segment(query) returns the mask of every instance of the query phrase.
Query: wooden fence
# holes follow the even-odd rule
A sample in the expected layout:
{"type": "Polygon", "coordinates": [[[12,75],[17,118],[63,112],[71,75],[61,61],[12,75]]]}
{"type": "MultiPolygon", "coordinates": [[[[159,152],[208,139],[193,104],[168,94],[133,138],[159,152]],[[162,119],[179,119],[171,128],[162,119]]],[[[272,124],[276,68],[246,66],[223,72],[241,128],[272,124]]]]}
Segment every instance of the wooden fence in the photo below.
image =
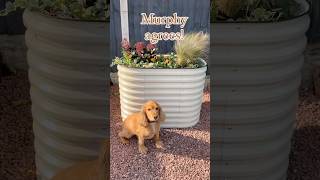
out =
{"type": "MultiPolygon", "coordinates": [[[[166,29],[164,26],[146,25],[140,25],[141,19],[142,21],[141,13],[145,13],[149,16],[149,13],[155,13],[156,16],[172,16],[176,12],[180,16],[185,16],[189,17],[188,21],[184,29],[185,33],[189,32],[196,31],[210,32],[210,0],[128,0],[129,31],[130,41],[133,42],[140,41],[144,41],[144,34],[147,32],[180,32],[180,27],[176,25],[171,27],[170,29],[166,29]]],[[[112,56],[120,56],[120,44],[122,39],[121,32],[120,5],[120,0],[112,0],[111,3],[110,33],[111,53],[112,56]]],[[[160,41],[157,45],[161,53],[162,52],[171,52],[174,42],[172,41],[160,41]]]]}

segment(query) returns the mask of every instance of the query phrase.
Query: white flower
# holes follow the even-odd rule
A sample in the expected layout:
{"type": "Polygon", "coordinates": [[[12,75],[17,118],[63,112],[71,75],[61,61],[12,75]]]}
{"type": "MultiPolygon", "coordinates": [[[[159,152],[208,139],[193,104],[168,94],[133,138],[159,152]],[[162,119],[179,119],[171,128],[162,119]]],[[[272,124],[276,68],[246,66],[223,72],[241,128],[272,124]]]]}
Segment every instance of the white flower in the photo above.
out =
{"type": "Polygon", "coordinates": [[[153,68],[154,63],[149,63],[142,66],[145,68],[153,68]]]}

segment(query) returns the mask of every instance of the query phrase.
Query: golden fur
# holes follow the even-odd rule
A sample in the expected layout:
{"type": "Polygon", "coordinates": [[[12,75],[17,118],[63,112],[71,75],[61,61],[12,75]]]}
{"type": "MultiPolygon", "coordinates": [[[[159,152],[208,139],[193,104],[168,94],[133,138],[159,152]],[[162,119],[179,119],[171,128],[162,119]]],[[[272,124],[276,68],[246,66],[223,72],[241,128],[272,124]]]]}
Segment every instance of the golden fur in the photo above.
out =
{"type": "Polygon", "coordinates": [[[124,120],[122,129],[120,133],[118,134],[120,138],[122,143],[127,144],[129,143],[129,139],[133,136],[137,136],[138,140],[138,144],[139,152],[143,154],[146,154],[148,150],[144,144],[144,139],[154,139],[157,148],[163,148],[163,144],[160,139],[160,124],[165,121],[165,115],[162,110],[162,109],[158,103],[150,100],[143,105],[141,111],[130,115],[124,120]]]}
{"type": "Polygon", "coordinates": [[[102,145],[101,151],[98,158],[95,160],[83,162],[78,163],[72,166],[62,170],[55,175],[52,179],[53,180],[109,180],[107,170],[109,167],[109,141],[105,140],[102,145]]]}

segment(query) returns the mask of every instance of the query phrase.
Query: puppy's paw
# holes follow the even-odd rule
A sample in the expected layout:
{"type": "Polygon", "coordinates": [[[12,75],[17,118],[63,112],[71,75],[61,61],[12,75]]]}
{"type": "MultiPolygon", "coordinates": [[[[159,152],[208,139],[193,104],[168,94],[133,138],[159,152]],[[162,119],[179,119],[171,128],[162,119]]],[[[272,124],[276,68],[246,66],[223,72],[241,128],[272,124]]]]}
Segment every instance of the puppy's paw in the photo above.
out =
{"type": "Polygon", "coordinates": [[[156,145],[156,148],[161,149],[166,149],[164,147],[164,143],[163,145],[162,141],[157,141],[155,145],[156,145]]]}
{"type": "Polygon", "coordinates": [[[147,148],[143,146],[144,147],[139,147],[139,152],[142,154],[147,154],[148,150],[148,148],[147,148]]]}
{"type": "Polygon", "coordinates": [[[121,143],[127,145],[129,144],[129,140],[124,138],[119,138],[121,139],[121,143]]]}

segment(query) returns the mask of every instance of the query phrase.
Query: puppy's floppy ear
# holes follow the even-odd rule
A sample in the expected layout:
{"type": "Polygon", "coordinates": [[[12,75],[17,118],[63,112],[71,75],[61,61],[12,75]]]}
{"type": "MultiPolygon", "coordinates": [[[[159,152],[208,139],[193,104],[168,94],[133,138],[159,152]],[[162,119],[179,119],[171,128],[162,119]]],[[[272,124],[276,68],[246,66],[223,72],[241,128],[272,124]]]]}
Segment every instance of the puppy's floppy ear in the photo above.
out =
{"type": "Polygon", "coordinates": [[[161,106],[159,105],[158,104],[159,110],[159,120],[160,122],[164,122],[166,117],[164,112],[163,111],[161,106]]]}
{"type": "Polygon", "coordinates": [[[141,110],[142,115],[143,113],[143,117],[140,121],[140,125],[144,126],[145,128],[148,124],[148,121],[146,112],[145,107],[145,105],[142,105],[141,110]]]}

